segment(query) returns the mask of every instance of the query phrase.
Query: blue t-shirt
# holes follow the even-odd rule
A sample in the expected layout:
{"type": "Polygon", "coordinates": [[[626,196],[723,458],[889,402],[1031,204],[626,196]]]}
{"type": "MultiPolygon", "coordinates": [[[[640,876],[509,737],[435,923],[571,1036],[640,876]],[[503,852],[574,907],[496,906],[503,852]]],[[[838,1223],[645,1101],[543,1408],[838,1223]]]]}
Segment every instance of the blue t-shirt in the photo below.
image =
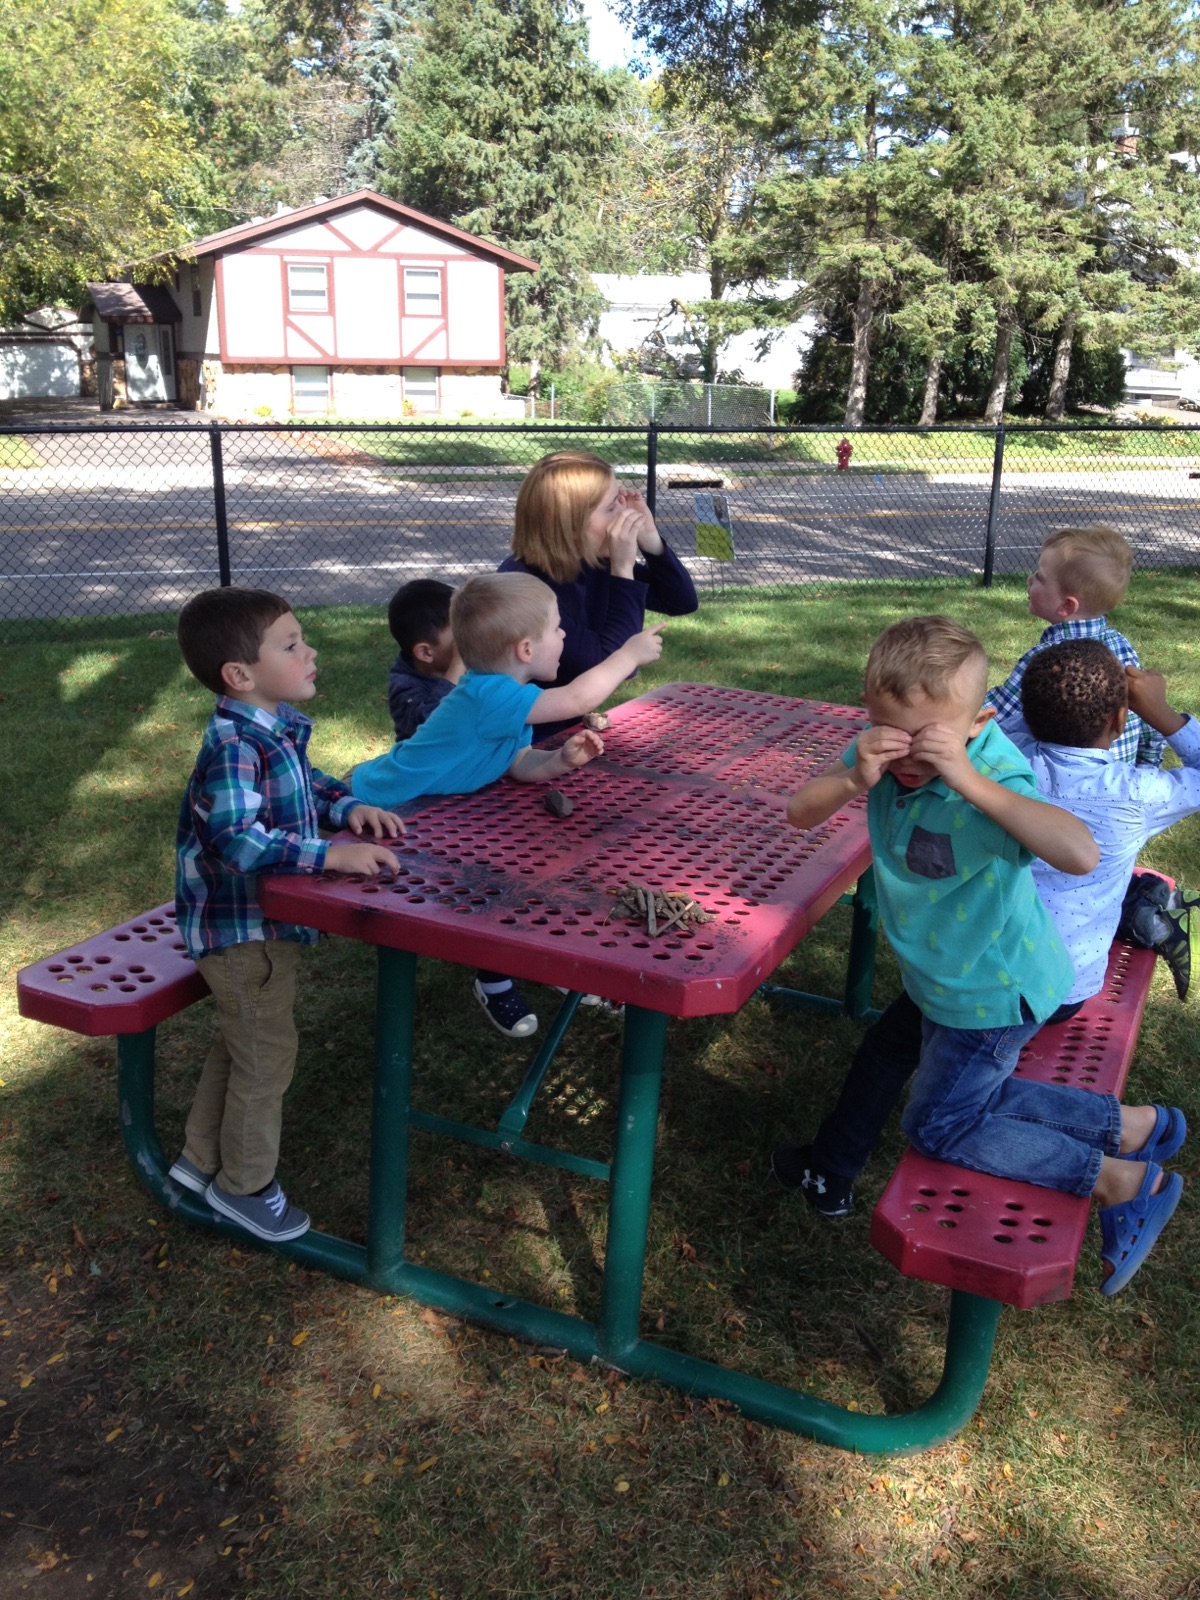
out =
{"type": "Polygon", "coordinates": [[[349,780],[356,800],[390,809],[426,795],[464,794],[474,792],[504,775],[520,751],[532,743],[532,729],[526,719],[543,690],[535,684],[521,684],[506,674],[468,672],[409,738],[354,769],[349,780]]]}

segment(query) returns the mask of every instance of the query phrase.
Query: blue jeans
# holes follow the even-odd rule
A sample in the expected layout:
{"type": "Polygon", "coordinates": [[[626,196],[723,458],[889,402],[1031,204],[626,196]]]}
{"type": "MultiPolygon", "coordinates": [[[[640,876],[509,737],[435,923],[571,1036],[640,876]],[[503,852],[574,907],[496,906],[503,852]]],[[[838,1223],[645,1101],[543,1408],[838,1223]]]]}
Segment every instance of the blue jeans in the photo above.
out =
{"type": "Polygon", "coordinates": [[[1038,1083],[1012,1076],[1021,1049],[1043,1026],[1031,1018],[1010,1026],[979,1030],[953,1029],[924,1018],[921,1056],[902,1121],[903,1130],[921,1153],[975,1170],[1083,1196],[1093,1192],[1103,1156],[1119,1152],[1122,1109],[1116,1097],[1066,1085],[1038,1083]]]}
{"type": "MultiPolygon", "coordinates": [[[[862,1037],[833,1108],[822,1121],[812,1142],[814,1165],[852,1181],[858,1176],[881,1137],[894,1109],[902,1102],[909,1081],[921,1060],[923,1019],[921,1011],[903,989],[862,1037]]],[[[1068,1020],[1080,1007],[1076,1004],[1059,1008],[1044,1027],[1068,1020]]]]}

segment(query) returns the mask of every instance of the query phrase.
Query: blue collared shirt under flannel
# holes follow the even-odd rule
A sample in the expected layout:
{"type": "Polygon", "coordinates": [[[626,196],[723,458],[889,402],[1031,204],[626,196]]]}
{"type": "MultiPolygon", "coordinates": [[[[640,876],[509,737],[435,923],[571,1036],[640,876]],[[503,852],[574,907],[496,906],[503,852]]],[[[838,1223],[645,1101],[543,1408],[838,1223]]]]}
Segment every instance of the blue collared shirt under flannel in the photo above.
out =
{"type": "Polygon", "coordinates": [[[320,937],[315,930],[265,918],[257,901],[258,875],[269,870],[319,871],[323,867],[328,846],[318,835],[319,822],[340,828],[356,803],[347,785],[311,767],[306,754],[312,722],[288,704],[280,704],[276,715],[230,697],[218,697],[182,802],[177,833],[176,913],[179,930],[193,958],[239,943],[280,938],[313,944],[320,937]]]}
{"type": "MultiPolygon", "coordinates": [[[[1140,667],[1141,663],[1136,651],[1124,635],[1108,624],[1106,616],[1055,623],[1045,629],[1037,644],[1019,659],[1005,683],[988,691],[984,704],[995,708],[1001,727],[1024,727],[1020,688],[1025,671],[1035,655],[1049,647],[1075,638],[1094,638],[1104,643],[1124,666],[1140,667]]],[[[1124,731],[1111,747],[1118,759],[1133,764],[1161,766],[1166,743],[1163,737],[1130,712],[1124,731]]]]}

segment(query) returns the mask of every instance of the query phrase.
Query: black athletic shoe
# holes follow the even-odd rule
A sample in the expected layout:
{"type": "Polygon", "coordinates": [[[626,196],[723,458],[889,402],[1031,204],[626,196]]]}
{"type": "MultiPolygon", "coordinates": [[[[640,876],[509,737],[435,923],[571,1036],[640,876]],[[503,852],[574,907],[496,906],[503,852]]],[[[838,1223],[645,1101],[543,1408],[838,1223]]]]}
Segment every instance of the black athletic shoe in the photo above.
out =
{"type": "Polygon", "coordinates": [[[525,1001],[514,983],[497,993],[487,993],[476,978],[473,991],[489,1020],[496,1029],[509,1038],[519,1039],[529,1037],[536,1033],[538,1028],[538,1018],[525,1001]]]}
{"type": "Polygon", "coordinates": [[[1193,971],[1200,960],[1200,952],[1196,948],[1200,940],[1200,915],[1195,907],[1185,907],[1178,909],[1170,909],[1161,913],[1169,925],[1169,931],[1155,943],[1154,947],[1171,972],[1180,1001],[1186,1000],[1193,971]]]}
{"type": "Polygon", "coordinates": [[[787,1143],[776,1146],[771,1155],[771,1169],[775,1178],[788,1190],[800,1192],[810,1207],[825,1217],[837,1218],[849,1215],[853,1202],[853,1182],[841,1176],[821,1169],[812,1163],[812,1146],[787,1143]]]}

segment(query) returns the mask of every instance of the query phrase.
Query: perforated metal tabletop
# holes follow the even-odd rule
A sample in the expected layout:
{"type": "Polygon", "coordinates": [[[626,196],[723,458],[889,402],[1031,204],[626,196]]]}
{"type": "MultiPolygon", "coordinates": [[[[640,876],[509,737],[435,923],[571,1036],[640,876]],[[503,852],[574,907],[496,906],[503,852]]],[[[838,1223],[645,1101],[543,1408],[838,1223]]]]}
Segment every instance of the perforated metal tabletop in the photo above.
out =
{"type": "Polygon", "coordinates": [[[861,709],[716,687],[676,683],[615,709],[603,757],[557,784],[573,803],[572,815],[558,821],[543,807],[544,787],[504,780],[474,795],[444,797],[402,809],[409,833],[398,849],[402,869],[393,881],[277,874],[264,884],[263,903],[270,915],[387,947],[503,971],[684,1017],[736,1011],[870,863],[864,802],[858,801],[817,828],[801,834],[785,824],[786,799],[811,775],[829,765],[866,723],[861,709]],[[649,937],[644,928],[614,914],[614,893],[628,881],[690,894],[715,920],[649,937]]]}

